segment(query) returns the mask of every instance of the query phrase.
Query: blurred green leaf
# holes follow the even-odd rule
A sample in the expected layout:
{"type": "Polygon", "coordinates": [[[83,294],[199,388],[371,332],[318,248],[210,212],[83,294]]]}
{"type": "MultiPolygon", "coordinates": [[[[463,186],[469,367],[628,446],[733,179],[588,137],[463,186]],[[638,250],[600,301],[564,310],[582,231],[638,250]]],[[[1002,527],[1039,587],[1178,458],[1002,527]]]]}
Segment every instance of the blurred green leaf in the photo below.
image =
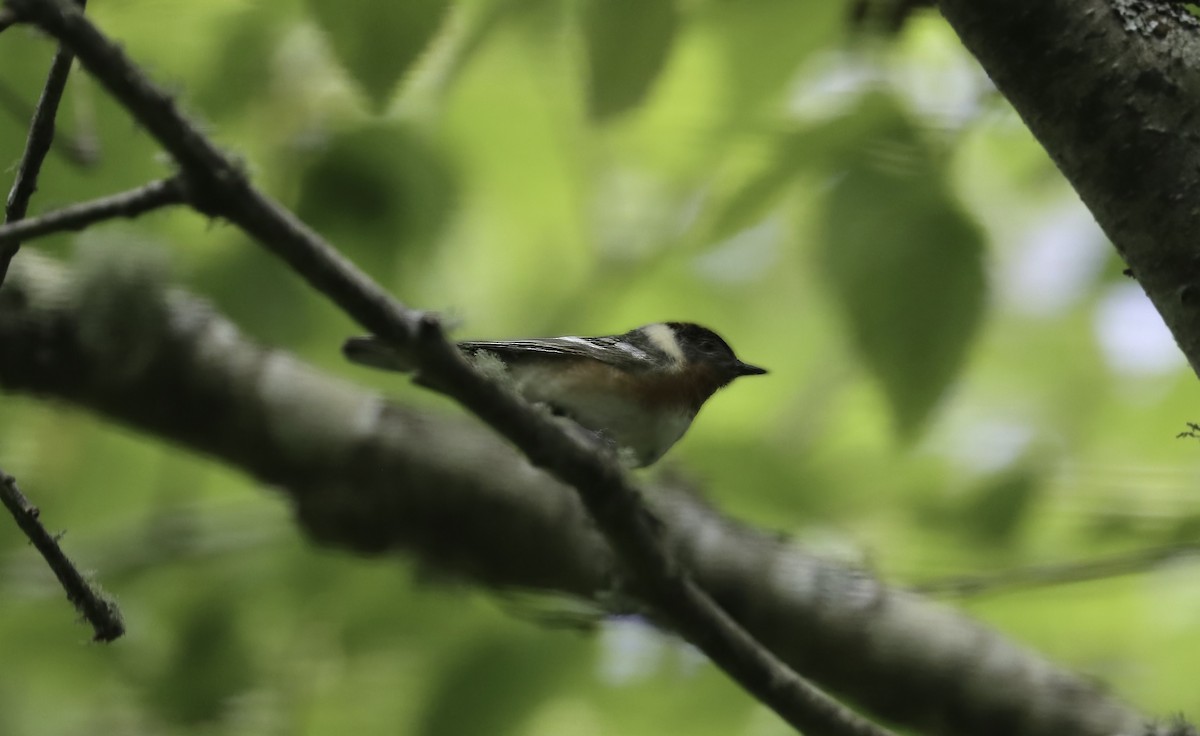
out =
{"type": "Polygon", "coordinates": [[[679,27],[680,19],[675,0],[585,0],[583,16],[584,39],[588,62],[588,79],[587,88],[589,111],[592,118],[601,121],[611,118],[635,106],[644,98],[665,65],[679,27]]]}
{"type": "Polygon", "coordinates": [[[1171,523],[1170,528],[1166,536],[1169,542],[1177,544],[1195,544],[1200,538],[1200,513],[1183,514],[1171,523]]]}
{"type": "Polygon", "coordinates": [[[418,733],[422,736],[459,736],[463,734],[512,734],[535,707],[569,682],[569,675],[581,665],[581,645],[591,647],[574,634],[533,630],[518,633],[510,629],[507,635],[488,637],[476,642],[457,659],[446,666],[432,695],[418,733]]]}
{"type": "Polygon", "coordinates": [[[397,83],[427,48],[439,29],[450,8],[449,0],[401,0],[394,2],[372,2],[368,0],[308,0],[308,8],[325,33],[338,59],[367,94],[376,110],[381,110],[386,104],[397,83]]]}
{"type": "Polygon", "coordinates": [[[1126,542],[1130,540],[1137,540],[1145,537],[1145,519],[1134,513],[1124,510],[1101,510],[1087,520],[1086,531],[1093,541],[1112,542],[1126,542]]]}
{"type": "Polygon", "coordinates": [[[976,542],[992,545],[1004,545],[1011,544],[1038,497],[1044,476],[1041,464],[1028,459],[1021,459],[1009,466],[983,479],[973,491],[965,506],[961,521],[963,527],[976,542]]]}
{"type": "Polygon", "coordinates": [[[172,721],[189,724],[215,720],[225,714],[230,699],[251,686],[255,679],[248,644],[236,629],[236,612],[228,600],[218,597],[196,602],[182,622],[174,653],[166,667],[149,685],[147,693],[162,714],[172,721]]]}
{"type": "Polygon", "coordinates": [[[244,11],[223,20],[220,35],[223,48],[215,57],[205,77],[197,87],[194,96],[200,108],[209,114],[232,115],[262,96],[272,83],[272,58],[284,29],[280,22],[278,8],[269,4],[248,4],[244,11]]]}
{"type": "Polygon", "coordinates": [[[904,137],[906,123],[898,116],[895,101],[884,95],[873,94],[867,96],[850,110],[828,121],[797,127],[790,127],[773,135],[769,144],[769,153],[764,164],[751,174],[715,206],[706,235],[707,241],[720,241],[758,222],[780,199],[790,186],[806,173],[827,176],[842,169],[848,160],[855,160],[860,154],[864,140],[887,138],[892,127],[900,128],[897,134],[904,137]]]}
{"type": "Polygon", "coordinates": [[[759,124],[763,105],[774,106],[782,89],[796,78],[797,71],[810,55],[841,35],[845,20],[845,5],[834,2],[797,2],[793,0],[756,0],[752,2],[737,0],[698,0],[696,13],[698,23],[709,28],[723,60],[730,99],[724,112],[732,119],[759,124]]]}
{"type": "Polygon", "coordinates": [[[278,259],[236,233],[227,255],[202,265],[190,279],[191,283],[248,334],[265,342],[297,342],[308,336],[312,327],[313,304],[315,300],[304,281],[293,273],[278,270],[278,259]]]}
{"type": "Polygon", "coordinates": [[[899,435],[909,440],[918,432],[959,371],[982,318],[986,285],[983,264],[983,239],[979,229],[950,194],[941,165],[915,129],[897,112],[891,119],[881,118],[877,129],[857,142],[856,151],[827,195],[821,262],[835,301],[845,315],[855,347],[886,393],[899,435]]]}
{"type": "Polygon", "coordinates": [[[452,168],[432,142],[409,127],[392,123],[381,123],[351,130],[330,140],[304,172],[297,210],[302,218],[332,240],[357,263],[384,280],[390,279],[398,258],[407,253],[421,253],[429,250],[448,218],[456,198],[456,181],[452,168]]]}

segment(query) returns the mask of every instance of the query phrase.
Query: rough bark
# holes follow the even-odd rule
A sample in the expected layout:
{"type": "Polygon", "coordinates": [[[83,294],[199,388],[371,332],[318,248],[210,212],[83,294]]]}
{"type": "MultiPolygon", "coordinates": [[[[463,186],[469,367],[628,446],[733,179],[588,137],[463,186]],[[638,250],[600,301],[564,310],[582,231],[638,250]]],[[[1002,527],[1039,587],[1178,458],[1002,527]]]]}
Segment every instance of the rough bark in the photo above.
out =
{"type": "Polygon", "coordinates": [[[1200,371],[1200,253],[1194,235],[1200,231],[1200,107],[1200,22],[1179,5],[1133,0],[941,0],[942,13],[1055,162],[1116,247],[1166,322],[1194,370],[1200,371]]]}

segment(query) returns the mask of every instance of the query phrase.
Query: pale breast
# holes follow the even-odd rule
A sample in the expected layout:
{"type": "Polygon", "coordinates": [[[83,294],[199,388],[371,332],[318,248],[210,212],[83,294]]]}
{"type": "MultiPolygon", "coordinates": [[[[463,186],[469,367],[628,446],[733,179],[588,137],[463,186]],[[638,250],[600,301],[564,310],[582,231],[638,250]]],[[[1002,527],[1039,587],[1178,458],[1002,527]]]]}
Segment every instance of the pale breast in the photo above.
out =
{"type": "Polygon", "coordinates": [[[565,369],[561,366],[531,366],[513,367],[514,388],[528,400],[545,403],[567,415],[586,428],[602,434],[619,446],[633,451],[641,467],[656,461],[682,437],[692,422],[695,412],[686,407],[676,411],[665,411],[660,407],[650,412],[641,397],[623,392],[617,376],[607,380],[593,371],[585,363],[576,370],[565,369]]]}

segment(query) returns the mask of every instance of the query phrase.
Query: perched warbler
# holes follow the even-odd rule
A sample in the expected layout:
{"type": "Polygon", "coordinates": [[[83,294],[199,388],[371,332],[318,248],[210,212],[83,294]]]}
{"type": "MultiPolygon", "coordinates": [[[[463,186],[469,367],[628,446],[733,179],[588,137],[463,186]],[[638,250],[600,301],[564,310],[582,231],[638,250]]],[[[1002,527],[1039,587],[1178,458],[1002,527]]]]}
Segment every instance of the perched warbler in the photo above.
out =
{"type": "MultiPolygon", "coordinates": [[[[645,467],[657,461],[683,436],[704,403],[719,389],[741,376],[766,374],[765,369],[742,362],[723,339],[711,330],[689,322],[653,323],[619,335],[592,337],[571,336],[495,341],[463,341],[456,345],[469,356],[491,355],[503,365],[515,390],[527,400],[545,405],[632,453],[634,467],[645,467]]],[[[353,337],[344,344],[343,353],[352,362],[381,369],[407,371],[412,367],[386,344],[374,337],[353,337]]]]}

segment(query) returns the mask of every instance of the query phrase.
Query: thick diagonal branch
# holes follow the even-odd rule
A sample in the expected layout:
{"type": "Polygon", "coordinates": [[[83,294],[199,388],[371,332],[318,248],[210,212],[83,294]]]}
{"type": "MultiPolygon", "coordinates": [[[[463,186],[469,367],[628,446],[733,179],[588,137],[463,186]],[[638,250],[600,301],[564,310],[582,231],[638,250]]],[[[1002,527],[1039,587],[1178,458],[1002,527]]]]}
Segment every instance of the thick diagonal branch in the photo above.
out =
{"type": "Polygon", "coordinates": [[[1200,92],[1200,21],[1180,5],[1126,0],[940,0],[942,12],[1081,197],[1159,311],[1194,370],[1200,373],[1200,249],[1195,241],[1200,222],[1200,140],[1197,136],[1196,99],[1200,92]]]}
{"type": "MultiPolygon", "coordinates": [[[[415,412],[318,373],[287,355],[255,345],[206,306],[182,295],[146,296],[145,278],[123,283],[128,267],[65,277],[60,268],[30,255],[15,264],[12,283],[0,297],[0,388],[58,398],[238,467],[288,495],[304,528],[318,540],[370,554],[404,551],[435,567],[496,587],[536,589],[584,597],[606,606],[621,565],[574,495],[476,422],[415,412]],[[93,289],[138,289],[131,301],[141,317],[89,308],[93,289]],[[130,335],[130,323],[143,325],[144,335],[130,335]],[[152,343],[150,351],[130,347],[152,343]]],[[[661,483],[647,491],[669,549],[745,628],[791,666],[882,716],[924,733],[1042,736],[1095,736],[1137,733],[1138,715],[1091,684],[941,605],[884,586],[868,575],[820,560],[774,535],[725,519],[687,489],[661,483]]],[[[112,263],[100,257],[91,268],[112,263]]]]}

